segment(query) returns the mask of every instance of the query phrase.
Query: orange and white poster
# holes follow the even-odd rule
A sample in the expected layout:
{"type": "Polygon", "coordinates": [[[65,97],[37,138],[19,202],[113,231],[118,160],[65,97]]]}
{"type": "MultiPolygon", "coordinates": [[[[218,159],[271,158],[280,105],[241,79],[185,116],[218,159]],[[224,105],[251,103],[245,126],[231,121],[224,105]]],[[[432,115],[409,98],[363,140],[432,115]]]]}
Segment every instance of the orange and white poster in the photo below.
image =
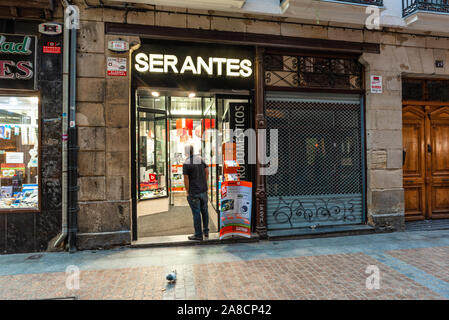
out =
{"type": "Polygon", "coordinates": [[[251,235],[251,223],[252,201],[252,183],[245,181],[226,181],[221,183],[220,218],[220,233],[219,238],[221,239],[230,238],[235,236],[250,237],[251,235]]]}

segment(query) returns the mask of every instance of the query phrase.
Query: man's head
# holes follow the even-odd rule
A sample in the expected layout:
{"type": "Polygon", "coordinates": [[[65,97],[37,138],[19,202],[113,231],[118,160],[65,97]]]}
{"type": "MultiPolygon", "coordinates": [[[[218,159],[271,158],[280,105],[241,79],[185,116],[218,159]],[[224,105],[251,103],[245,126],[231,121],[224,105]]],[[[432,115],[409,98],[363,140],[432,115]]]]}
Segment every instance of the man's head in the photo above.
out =
{"type": "Polygon", "coordinates": [[[194,150],[193,145],[186,145],[185,148],[185,155],[188,157],[193,156],[194,152],[194,150]]]}

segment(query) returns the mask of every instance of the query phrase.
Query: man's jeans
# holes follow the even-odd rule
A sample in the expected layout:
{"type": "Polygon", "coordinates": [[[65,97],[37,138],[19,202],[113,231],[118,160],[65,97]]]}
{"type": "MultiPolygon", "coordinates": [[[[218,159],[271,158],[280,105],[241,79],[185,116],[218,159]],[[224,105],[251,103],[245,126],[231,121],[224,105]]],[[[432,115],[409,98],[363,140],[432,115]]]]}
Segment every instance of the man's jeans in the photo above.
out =
{"type": "Polygon", "coordinates": [[[202,234],[208,234],[209,231],[208,226],[209,219],[208,214],[208,195],[206,191],[204,193],[189,195],[187,197],[188,202],[192,211],[195,233],[194,235],[198,237],[202,237],[202,234]],[[203,233],[201,230],[201,219],[203,224],[203,233]]]}

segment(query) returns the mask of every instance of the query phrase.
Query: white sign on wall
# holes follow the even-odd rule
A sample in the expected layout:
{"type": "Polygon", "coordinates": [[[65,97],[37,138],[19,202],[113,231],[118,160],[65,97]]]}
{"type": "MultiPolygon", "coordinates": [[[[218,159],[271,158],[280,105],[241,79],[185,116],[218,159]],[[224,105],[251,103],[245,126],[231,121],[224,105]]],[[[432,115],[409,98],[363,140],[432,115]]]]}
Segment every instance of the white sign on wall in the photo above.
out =
{"type": "Polygon", "coordinates": [[[383,91],[382,80],[382,76],[378,76],[372,75],[371,78],[371,93],[382,93],[383,91]]]}
{"type": "Polygon", "coordinates": [[[127,74],[127,58],[109,57],[107,59],[107,72],[108,76],[126,76],[127,74]]]}
{"type": "Polygon", "coordinates": [[[9,164],[20,164],[24,163],[24,156],[23,152],[6,152],[6,163],[9,164]]]}

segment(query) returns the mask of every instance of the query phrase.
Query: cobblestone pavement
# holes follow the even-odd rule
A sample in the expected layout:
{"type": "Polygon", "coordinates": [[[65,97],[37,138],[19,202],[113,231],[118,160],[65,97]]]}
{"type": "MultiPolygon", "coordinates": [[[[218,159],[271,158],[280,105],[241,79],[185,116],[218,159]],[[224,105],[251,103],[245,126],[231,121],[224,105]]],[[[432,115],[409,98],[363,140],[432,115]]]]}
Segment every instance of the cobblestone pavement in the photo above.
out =
{"type": "Polygon", "coordinates": [[[92,299],[321,299],[449,299],[449,231],[427,231],[299,240],[273,241],[262,241],[258,243],[183,247],[137,249],[123,248],[101,251],[83,251],[72,254],[66,253],[18,254],[0,256],[0,299],[42,299],[61,298],[92,299]],[[165,276],[173,267],[177,272],[177,281],[173,284],[166,283],[165,276]],[[373,289],[367,287],[377,269],[379,273],[379,289],[373,289]],[[76,275],[70,270],[79,270],[79,289],[77,289],[76,275]]]}

